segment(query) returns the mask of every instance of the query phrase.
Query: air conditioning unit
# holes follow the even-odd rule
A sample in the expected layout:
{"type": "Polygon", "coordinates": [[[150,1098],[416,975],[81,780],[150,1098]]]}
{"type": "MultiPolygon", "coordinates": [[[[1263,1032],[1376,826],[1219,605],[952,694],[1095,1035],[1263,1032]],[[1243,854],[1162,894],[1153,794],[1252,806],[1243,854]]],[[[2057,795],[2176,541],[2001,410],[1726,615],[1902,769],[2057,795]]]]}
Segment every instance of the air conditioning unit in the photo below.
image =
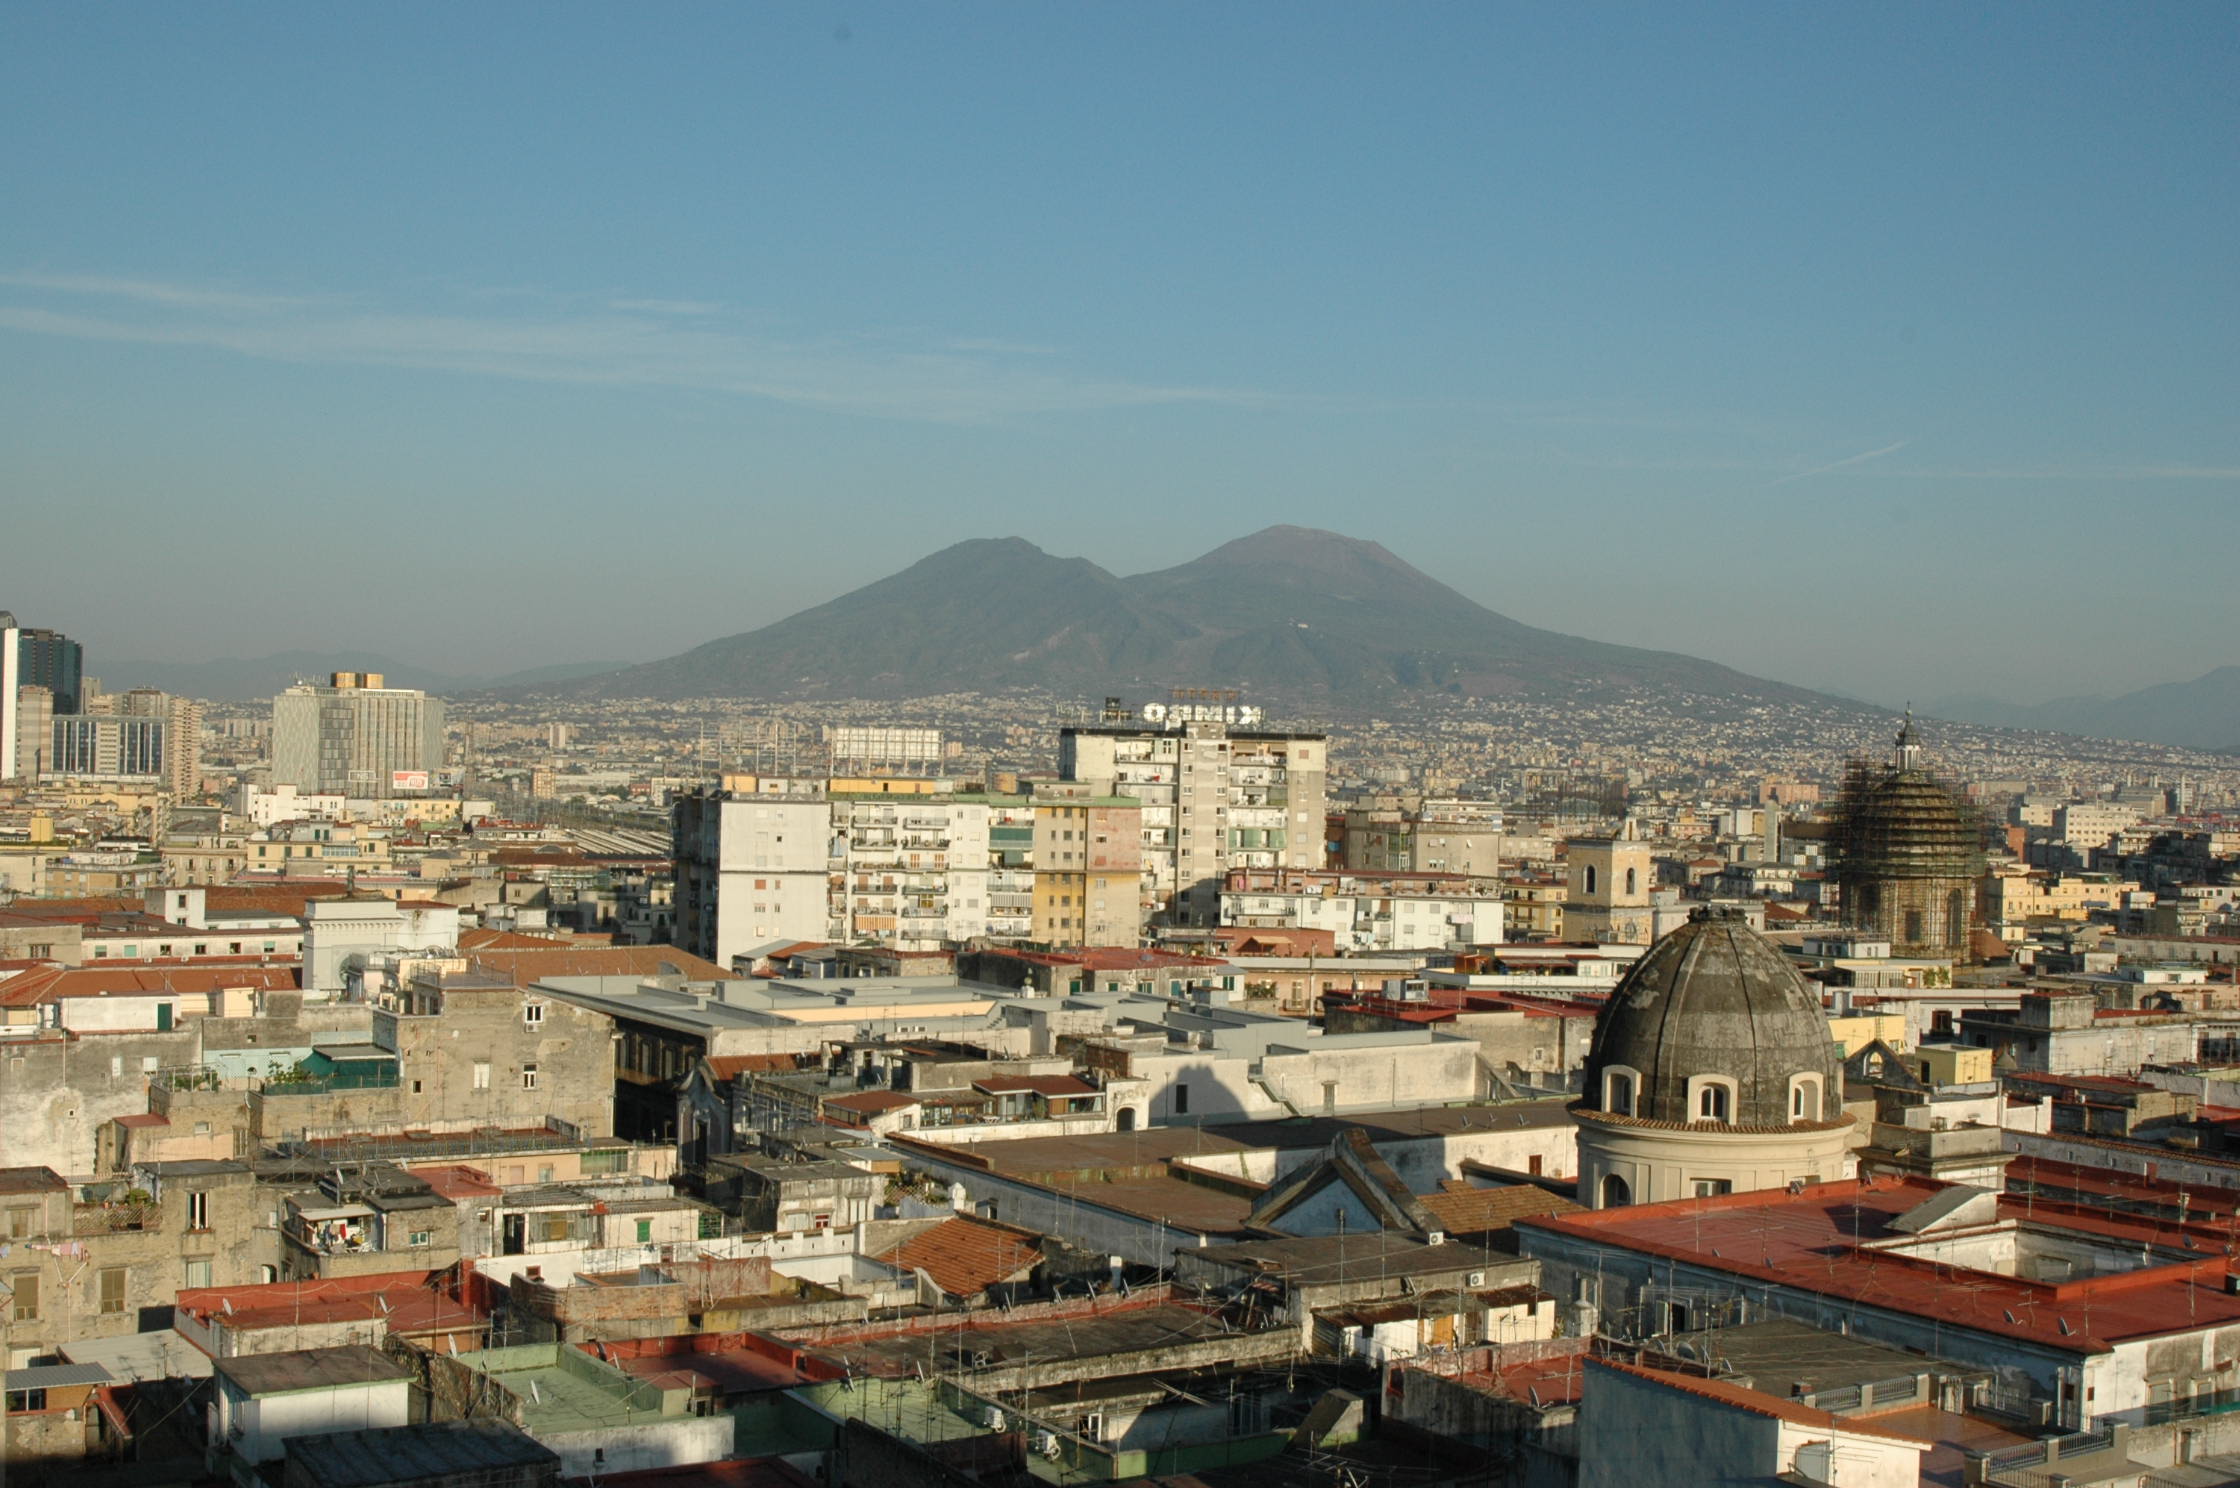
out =
{"type": "Polygon", "coordinates": [[[1034,1450],[1046,1458],[1055,1459],[1060,1455],[1061,1447],[1060,1440],[1056,1434],[1048,1430],[1041,1430],[1036,1433],[1034,1440],[1034,1450]]]}
{"type": "Polygon", "coordinates": [[[1486,1273],[1482,1271],[1473,1271],[1467,1274],[1466,1284],[1473,1289],[1482,1288],[1486,1285],[1486,1273]]]}
{"type": "Polygon", "coordinates": [[[986,1429],[992,1432],[1000,1432],[1004,1430],[1006,1422],[1005,1413],[1000,1409],[990,1405],[983,1413],[983,1423],[986,1429]]]}

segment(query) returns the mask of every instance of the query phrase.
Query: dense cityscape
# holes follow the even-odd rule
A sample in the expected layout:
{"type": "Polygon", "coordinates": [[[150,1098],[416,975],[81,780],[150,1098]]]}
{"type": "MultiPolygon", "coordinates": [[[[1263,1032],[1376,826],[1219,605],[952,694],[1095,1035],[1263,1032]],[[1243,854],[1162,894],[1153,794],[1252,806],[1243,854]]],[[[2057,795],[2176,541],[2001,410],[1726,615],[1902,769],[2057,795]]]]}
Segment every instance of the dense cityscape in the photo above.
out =
{"type": "Polygon", "coordinates": [[[105,6],[18,0],[0,28],[0,492],[0,1488],[2240,1488],[2240,614],[2221,561],[2240,548],[2240,5],[1225,3],[105,6]]]}
{"type": "Polygon", "coordinates": [[[77,641],[2,616],[11,774],[0,788],[0,1195],[10,1249],[8,1460],[34,1481],[370,1483],[907,1482],[1590,1483],[1641,1471],[1650,1420],[1733,1480],[2041,1485],[2213,1463],[2240,1287],[2224,1284],[2240,1167],[2240,773],[2229,756],[1897,717],[1832,698],[1761,702],[1656,693],[1405,701],[1386,712],[1294,718],[1227,687],[1088,701],[1041,694],[767,704],[423,691],[341,670],[248,702],[105,690],[77,641]]]}

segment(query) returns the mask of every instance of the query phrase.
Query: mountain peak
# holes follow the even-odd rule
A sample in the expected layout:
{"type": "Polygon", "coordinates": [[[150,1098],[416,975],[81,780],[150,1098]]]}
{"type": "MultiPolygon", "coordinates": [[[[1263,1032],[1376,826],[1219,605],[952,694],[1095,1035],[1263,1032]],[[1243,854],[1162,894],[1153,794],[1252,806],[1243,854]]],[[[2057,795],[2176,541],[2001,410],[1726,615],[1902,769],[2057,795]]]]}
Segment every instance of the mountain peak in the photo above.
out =
{"type": "Polygon", "coordinates": [[[1333,574],[1371,570],[1419,578],[1420,573],[1380,544],[1321,529],[1279,523],[1228,542],[1186,565],[1193,568],[1242,568],[1279,567],[1301,573],[1333,574]]]}

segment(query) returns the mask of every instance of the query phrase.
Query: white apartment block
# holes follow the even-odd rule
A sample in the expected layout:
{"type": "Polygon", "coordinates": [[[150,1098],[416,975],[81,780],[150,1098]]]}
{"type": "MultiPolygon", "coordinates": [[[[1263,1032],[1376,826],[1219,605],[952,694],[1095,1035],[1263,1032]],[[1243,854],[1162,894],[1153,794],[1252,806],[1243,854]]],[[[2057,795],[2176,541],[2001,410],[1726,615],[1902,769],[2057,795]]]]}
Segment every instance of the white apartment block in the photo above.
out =
{"type": "Polygon", "coordinates": [[[1322,862],[1327,773],[1327,735],[1237,727],[1222,719],[1196,716],[1225,710],[1153,707],[1144,719],[1067,727],[1060,735],[1060,778],[1093,786],[1100,794],[1134,798],[1143,804],[1143,871],[1148,899],[1168,905],[1175,923],[1204,925],[1218,923],[1222,879],[1232,867],[1316,869],[1322,862]]]}
{"type": "Polygon", "coordinates": [[[1329,930],[1340,952],[1381,952],[1455,949],[1500,943],[1504,937],[1504,903],[1498,883],[1440,874],[1373,876],[1336,872],[1233,870],[1219,899],[1222,926],[1329,930]]]}
{"type": "Polygon", "coordinates": [[[2145,813],[2137,806],[2116,802],[2072,802],[2055,811],[2054,831],[2064,843],[2073,849],[2084,851],[2105,847],[2114,836],[2144,819],[2145,813]]]}
{"type": "Polygon", "coordinates": [[[835,884],[831,909],[850,942],[872,940],[904,950],[931,950],[987,932],[990,903],[990,800],[985,796],[853,793],[835,796],[830,804],[835,884]]]}
{"type": "Polygon", "coordinates": [[[785,782],[799,788],[787,794],[696,792],[680,795],[674,804],[676,941],[684,949],[725,966],[746,950],[774,941],[822,941],[832,939],[830,865],[834,850],[831,806],[820,783],[785,782]]]}

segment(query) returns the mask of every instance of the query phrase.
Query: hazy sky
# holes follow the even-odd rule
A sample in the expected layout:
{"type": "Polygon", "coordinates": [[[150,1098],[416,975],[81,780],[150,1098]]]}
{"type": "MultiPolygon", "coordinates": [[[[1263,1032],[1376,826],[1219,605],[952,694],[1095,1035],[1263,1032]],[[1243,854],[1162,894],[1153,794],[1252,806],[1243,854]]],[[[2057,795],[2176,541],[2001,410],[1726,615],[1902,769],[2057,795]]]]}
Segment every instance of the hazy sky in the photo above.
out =
{"type": "Polygon", "coordinates": [[[1013,535],[1126,572],[1164,566],[1279,520],[1374,537],[1436,577],[1521,620],[1892,701],[1976,689],[2023,700],[2187,677],[2236,658],[2230,561],[2240,550],[2240,5],[1684,5],[1658,4],[14,5],[0,23],[0,607],[85,638],[90,657],[184,659],[351,645],[457,672],[665,654],[831,597],[962,537],[1013,535]]]}

